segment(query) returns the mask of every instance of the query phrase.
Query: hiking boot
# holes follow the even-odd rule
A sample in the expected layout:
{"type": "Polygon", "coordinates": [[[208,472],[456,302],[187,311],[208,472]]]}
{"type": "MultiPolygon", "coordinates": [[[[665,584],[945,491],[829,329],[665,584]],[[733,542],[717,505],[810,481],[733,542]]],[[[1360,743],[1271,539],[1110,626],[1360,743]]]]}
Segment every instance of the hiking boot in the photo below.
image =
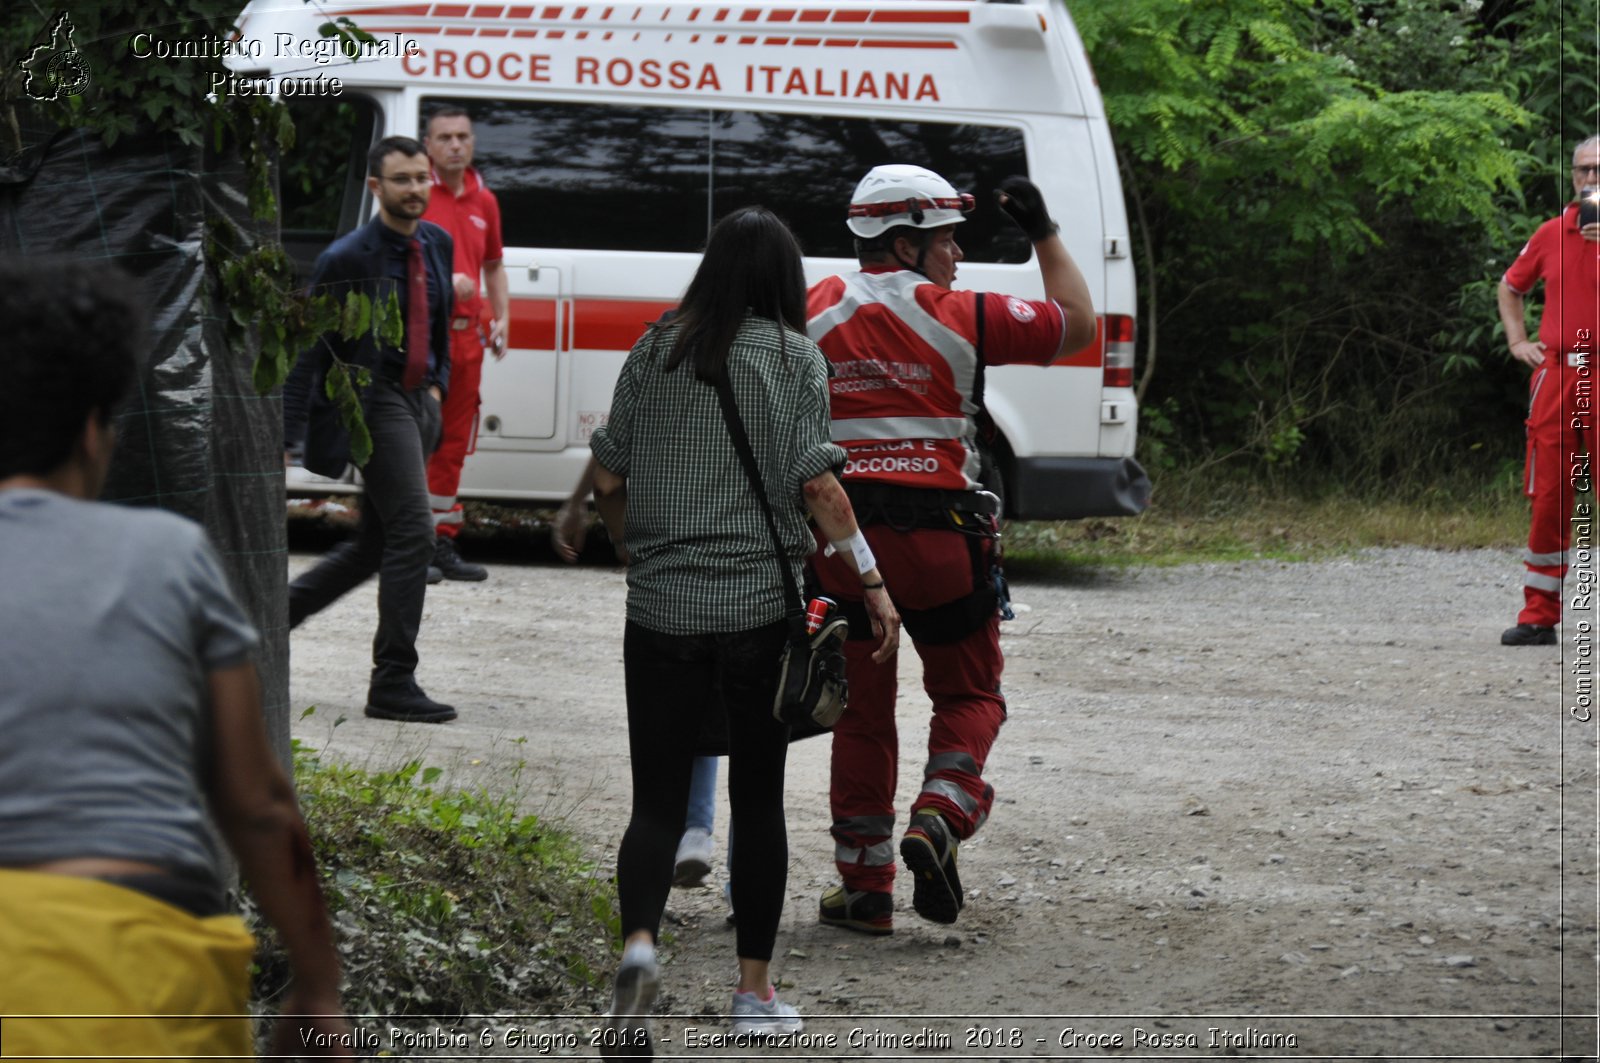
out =
{"type": "Polygon", "coordinates": [[[367,717],[405,722],[442,723],[455,719],[458,715],[454,707],[430,699],[414,681],[392,685],[370,687],[365,713],[367,717]]]}
{"type": "Polygon", "coordinates": [[[488,573],[484,566],[464,561],[457,552],[453,538],[441,535],[437,538],[432,566],[440,571],[442,578],[459,581],[481,581],[487,579],[488,573]]]}
{"type": "Polygon", "coordinates": [[[1521,623],[1505,630],[1501,636],[1501,644],[1510,646],[1525,645],[1554,645],[1558,642],[1556,633],[1553,627],[1521,623]]]}
{"type": "Polygon", "coordinates": [[[612,1005],[604,1020],[604,1028],[599,1031],[601,1057],[606,1059],[629,1058],[653,1058],[653,1042],[649,1022],[649,1013],[659,987],[659,976],[654,947],[647,943],[635,942],[626,947],[615,979],[612,1005]]]}
{"type": "Polygon", "coordinates": [[[914,814],[900,845],[901,856],[914,878],[913,908],[920,916],[936,923],[953,924],[964,903],[964,895],[957,871],[957,842],[952,836],[946,823],[935,810],[927,809],[914,814]]]}
{"type": "Polygon", "coordinates": [[[673,883],[674,887],[700,887],[709,872],[714,847],[711,833],[703,828],[691,827],[684,832],[676,853],[673,883]]]}
{"type": "Polygon", "coordinates": [[[754,992],[734,992],[731,1014],[734,1021],[732,1033],[736,1036],[755,1037],[779,1037],[800,1032],[803,1028],[803,1021],[794,1007],[779,1001],[773,988],[769,986],[767,999],[763,1000],[754,992]]]}
{"type": "Polygon", "coordinates": [[[821,895],[819,921],[824,924],[877,936],[893,934],[893,894],[886,891],[854,891],[843,885],[830,887],[821,895]]]}

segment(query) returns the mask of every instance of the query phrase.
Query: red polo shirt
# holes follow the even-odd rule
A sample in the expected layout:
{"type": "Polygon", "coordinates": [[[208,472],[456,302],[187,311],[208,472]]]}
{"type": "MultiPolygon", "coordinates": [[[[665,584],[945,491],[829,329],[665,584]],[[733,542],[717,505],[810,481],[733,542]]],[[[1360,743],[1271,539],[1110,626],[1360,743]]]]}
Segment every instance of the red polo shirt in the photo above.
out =
{"type": "Polygon", "coordinates": [[[465,172],[462,194],[455,196],[435,171],[429,201],[422,218],[444,227],[452,236],[454,243],[453,271],[471,277],[478,288],[477,294],[466,300],[456,299],[455,316],[477,320],[484,302],[482,288],[482,266],[503,259],[500,215],[497,200],[472,167],[465,172]]]}
{"type": "Polygon", "coordinates": [[[1578,205],[1570,204],[1561,215],[1542,224],[1502,278],[1509,288],[1525,296],[1542,279],[1547,287],[1538,336],[1550,355],[1577,350],[1593,354],[1600,325],[1600,243],[1583,239],[1577,225],[1578,205]]]}

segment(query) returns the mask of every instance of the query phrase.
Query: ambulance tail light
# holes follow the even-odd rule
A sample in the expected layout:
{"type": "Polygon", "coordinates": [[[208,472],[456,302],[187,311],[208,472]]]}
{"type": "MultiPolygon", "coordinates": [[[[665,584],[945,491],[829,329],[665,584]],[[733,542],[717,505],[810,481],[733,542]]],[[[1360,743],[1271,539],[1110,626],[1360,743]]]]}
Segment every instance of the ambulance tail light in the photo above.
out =
{"type": "Polygon", "coordinates": [[[1133,374],[1135,343],[1135,319],[1130,315],[1107,315],[1104,320],[1105,340],[1103,386],[1124,388],[1133,386],[1133,374]]]}

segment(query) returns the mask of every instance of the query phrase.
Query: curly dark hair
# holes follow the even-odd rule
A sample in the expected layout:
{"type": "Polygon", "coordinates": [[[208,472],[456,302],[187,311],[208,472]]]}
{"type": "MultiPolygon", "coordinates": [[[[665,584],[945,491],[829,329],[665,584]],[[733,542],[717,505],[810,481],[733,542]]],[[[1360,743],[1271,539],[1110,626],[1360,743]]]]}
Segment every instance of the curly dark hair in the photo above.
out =
{"type": "Polygon", "coordinates": [[[145,336],[145,319],[134,283],[124,271],[102,263],[67,259],[0,257],[0,336],[5,336],[7,383],[0,391],[0,479],[16,475],[46,476],[68,460],[90,414],[106,425],[134,383],[137,351],[145,336]]]}

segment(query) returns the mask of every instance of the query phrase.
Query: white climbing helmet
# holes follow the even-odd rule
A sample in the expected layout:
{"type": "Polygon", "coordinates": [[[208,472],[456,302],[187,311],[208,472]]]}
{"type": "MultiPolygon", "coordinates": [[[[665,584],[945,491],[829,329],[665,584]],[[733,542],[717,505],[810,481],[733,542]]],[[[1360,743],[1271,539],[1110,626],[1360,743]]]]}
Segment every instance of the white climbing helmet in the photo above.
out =
{"type": "Polygon", "coordinates": [[[906,225],[918,228],[936,228],[964,221],[975,205],[974,197],[967,193],[958,193],[949,182],[933,171],[916,165],[892,164],[876,166],[860,181],[852,197],[846,225],[857,237],[868,239],[878,236],[893,226],[906,225]]]}

